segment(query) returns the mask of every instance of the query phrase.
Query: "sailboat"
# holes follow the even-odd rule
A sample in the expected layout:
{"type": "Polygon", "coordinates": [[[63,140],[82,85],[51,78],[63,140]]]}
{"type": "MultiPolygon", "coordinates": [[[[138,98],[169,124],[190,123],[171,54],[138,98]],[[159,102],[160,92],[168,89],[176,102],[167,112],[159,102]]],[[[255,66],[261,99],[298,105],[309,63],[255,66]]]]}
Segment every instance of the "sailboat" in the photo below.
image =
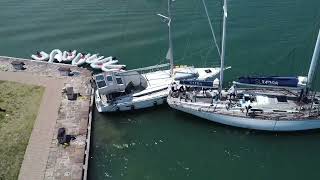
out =
{"type": "MultiPolygon", "coordinates": [[[[251,129],[269,131],[293,131],[308,130],[320,128],[320,92],[312,91],[312,84],[319,59],[320,45],[320,29],[307,77],[302,76],[286,77],[273,76],[261,77],[241,77],[238,81],[234,81],[230,89],[226,91],[222,89],[223,77],[223,71],[220,72],[220,81],[216,82],[208,81],[188,81],[184,80],[179,82],[179,86],[183,87],[181,92],[172,89],[167,99],[169,106],[173,108],[214,122],[237,127],[251,129]]],[[[224,10],[223,20],[221,66],[223,70],[224,62],[227,9],[227,2],[224,0],[223,12],[224,10]]]]}
{"type": "Polygon", "coordinates": [[[166,58],[171,62],[169,63],[147,67],[125,71],[110,71],[95,75],[94,77],[96,84],[95,99],[96,107],[99,112],[110,112],[134,110],[146,108],[159,105],[165,102],[168,95],[168,87],[173,80],[194,79],[205,80],[214,79],[220,74],[220,67],[212,68],[196,68],[189,66],[183,66],[175,67],[173,63],[173,56],[171,32],[171,26],[172,22],[170,8],[171,4],[171,0],[168,0],[168,16],[157,14],[167,22],[168,28],[169,49],[166,58]]]}

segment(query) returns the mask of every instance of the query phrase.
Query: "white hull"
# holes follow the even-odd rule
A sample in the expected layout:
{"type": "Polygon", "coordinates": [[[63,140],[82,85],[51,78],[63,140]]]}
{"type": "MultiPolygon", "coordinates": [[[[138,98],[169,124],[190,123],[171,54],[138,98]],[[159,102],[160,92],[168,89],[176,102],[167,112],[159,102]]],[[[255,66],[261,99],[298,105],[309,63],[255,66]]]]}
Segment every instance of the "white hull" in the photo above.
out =
{"type": "Polygon", "coordinates": [[[90,64],[91,68],[96,69],[101,69],[102,65],[103,64],[96,63],[92,63],[90,64]]]}
{"type": "Polygon", "coordinates": [[[90,64],[90,66],[94,69],[101,69],[102,65],[105,63],[110,61],[111,59],[112,61],[112,57],[111,56],[106,58],[100,59],[99,59],[96,61],[90,64]]]}
{"type": "Polygon", "coordinates": [[[52,52],[50,53],[50,57],[49,62],[52,63],[55,61],[53,60],[58,60],[56,61],[61,62],[62,60],[62,54],[61,50],[57,49],[56,49],[52,50],[52,52]]]}
{"type": "Polygon", "coordinates": [[[67,51],[63,51],[62,57],[62,61],[66,61],[67,59],[67,51]]]}
{"type": "Polygon", "coordinates": [[[70,55],[69,52],[65,51],[63,53],[62,58],[62,62],[70,62],[75,58],[77,54],[75,53],[77,53],[76,50],[72,51],[70,55]]]}
{"type": "Polygon", "coordinates": [[[85,62],[88,64],[94,63],[93,62],[98,58],[98,54],[93,54],[93,55],[87,58],[85,62]]]}
{"type": "Polygon", "coordinates": [[[175,109],[194,115],[211,121],[227,125],[243,128],[259,130],[270,131],[296,131],[316,129],[320,128],[320,119],[308,120],[302,120],[304,119],[298,120],[264,120],[256,118],[246,118],[236,117],[228,115],[224,115],[215,113],[200,111],[193,109],[189,108],[185,108],[179,105],[168,102],[169,106],[175,109]]]}
{"type": "MultiPolygon", "coordinates": [[[[104,95],[100,95],[98,89],[95,94],[95,98],[96,106],[99,112],[109,112],[124,111],[140,109],[147,108],[162,104],[166,102],[166,99],[169,93],[168,86],[174,80],[170,76],[169,70],[161,70],[142,74],[143,77],[148,80],[148,87],[144,90],[126,96],[122,96],[116,99],[112,102],[106,103],[108,102],[104,99],[104,95]]],[[[218,72],[217,72],[211,76],[216,76],[218,72]]],[[[197,68],[196,68],[196,70],[202,70],[197,68]]],[[[110,69],[107,70],[110,71],[110,69]]]]}
{"type": "Polygon", "coordinates": [[[110,61],[105,63],[101,66],[101,70],[107,72],[111,71],[109,70],[112,69],[122,69],[126,67],[126,65],[119,65],[115,63],[118,63],[118,60],[112,60],[110,61]]]}
{"type": "Polygon", "coordinates": [[[36,55],[31,55],[31,58],[35,60],[43,61],[47,61],[49,59],[49,55],[43,51],[40,52],[41,57],[40,57],[36,55]]]}
{"type": "Polygon", "coordinates": [[[73,50],[70,56],[69,54],[67,57],[67,61],[72,61],[75,57],[77,55],[77,51],[75,50],[73,50]]]}
{"type": "Polygon", "coordinates": [[[88,57],[90,57],[90,54],[85,55],[85,57],[82,57],[82,55],[80,52],[72,61],[72,65],[76,65],[79,66],[85,63],[88,57]]]}
{"type": "Polygon", "coordinates": [[[131,100],[133,101],[128,101],[120,103],[117,103],[113,105],[111,104],[102,104],[100,97],[98,92],[96,90],[95,97],[95,101],[98,112],[109,112],[128,111],[140,109],[148,108],[163,104],[164,103],[166,102],[167,92],[161,93],[157,93],[157,95],[152,96],[152,95],[148,98],[147,99],[142,97],[143,98],[138,98],[131,100]]]}

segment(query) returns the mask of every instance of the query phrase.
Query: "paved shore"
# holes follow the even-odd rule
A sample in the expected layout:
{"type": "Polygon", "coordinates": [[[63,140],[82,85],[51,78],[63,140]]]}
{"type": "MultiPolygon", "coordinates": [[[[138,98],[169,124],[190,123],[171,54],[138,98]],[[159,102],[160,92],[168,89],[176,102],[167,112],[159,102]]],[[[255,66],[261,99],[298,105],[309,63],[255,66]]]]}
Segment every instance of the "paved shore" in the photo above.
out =
{"type": "Polygon", "coordinates": [[[4,80],[36,85],[45,87],[45,92],[43,96],[37,117],[31,134],[22,165],[20,170],[19,179],[23,180],[62,179],[83,179],[87,169],[87,161],[85,161],[85,152],[88,152],[87,142],[89,119],[91,119],[90,107],[91,95],[91,88],[90,84],[91,74],[88,70],[74,66],[33,61],[7,57],[0,57],[0,80],[4,80]],[[72,135],[76,136],[76,140],[72,141],[69,147],[65,147],[58,145],[57,138],[57,130],[62,127],[66,128],[66,133],[72,135]],[[62,91],[66,87],[73,87],[75,92],[81,95],[77,100],[73,101],[68,100],[66,96],[62,91]],[[11,64],[12,61],[20,61],[25,63],[26,70],[15,70],[11,64]],[[59,67],[66,67],[71,69],[74,74],[73,76],[62,76],[58,70],[59,67]]]}

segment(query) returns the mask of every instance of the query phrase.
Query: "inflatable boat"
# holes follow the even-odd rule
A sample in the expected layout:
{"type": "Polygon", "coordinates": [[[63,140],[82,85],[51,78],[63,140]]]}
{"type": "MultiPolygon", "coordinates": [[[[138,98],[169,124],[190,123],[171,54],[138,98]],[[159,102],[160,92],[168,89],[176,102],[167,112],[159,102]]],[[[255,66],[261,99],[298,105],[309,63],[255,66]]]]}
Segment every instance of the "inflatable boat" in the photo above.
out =
{"type": "Polygon", "coordinates": [[[67,51],[63,51],[62,57],[62,61],[67,61],[67,51]]]}
{"type": "Polygon", "coordinates": [[[101,70],[104,71],[108,72],[110,69],[123,69],[127,66],[126,65],[114,64],[109,64],[109,61],[108,63],[104,63],[101,67],[101,70]]]}
{"type": "Polygon", "coordinates": [[[72,53],[70,49],[67,53],[67,58],[66,56],[67,61],[71,61],[76,57],[77,53],[77,51],[75,50],[72,51],[72,53]]]}
{"type": "Polygon", "coordinates": [[[114,65],[118,63],[118,60],[111,60],[105,63],[103,64],[106,65],[114,65]]]}
{"type": "Polygon", "coordinates": [[[43,61],[47,61],[49,59],[49,55],[43,51],[39,52],[37,52],[36,55],[31,55],[31,58],[35,60],[43,61]]]}
{"type": "Polygon", "coordinates": [[[104,60],[104,56],[101,56],[97,58],[93,60],[92,60],[91,64],[95,63],[102,60],[103,58],[104,60]]]}
{"type": "Polygon", "coordinates": [[[51,51],[49,61],[51,63],[55,62],[54,61],[54,60],[58,60],[56,61],[61,62],[62,60],[62,54],[61,50],[57,49],[55,49],[51,51]]]}
{"type": "Polygon", "coordinates": [[[75,65],[79,66],[85,63],[88,58],[89,58],[91,54],[87,54],[85,55],[81,53],[78,53],[76,57],[72,60],[72,65],[75,65]]]}
{"type": "Polygon", "coordinates": [[[107,72],[126,72],[126,70],[120,69],[105,69],[102,71],[107,72]]]}
{"type": "Polygon", "coordinates": [[[113,57],[111,56],[100,60],[98,60],[90,64],[90,66],[94,69],[101,69],[102,65],[107,62],[111,61],[113,57]]]}
{"type": "Polygon", "coordinates": [[[93,54],[93,55],[86,59],[86,63],[90,64],[94,62],[98,57],[98,54],[93,54]]]}
{"type": "Polygon", "coordinates": [[[77,51],[75,50],[71,51],[71,50],[67,51],[64,51],[62,57],[62,61],[65,62],[70,62],[75,58],[77,54],[76,55],[77,51]]]}

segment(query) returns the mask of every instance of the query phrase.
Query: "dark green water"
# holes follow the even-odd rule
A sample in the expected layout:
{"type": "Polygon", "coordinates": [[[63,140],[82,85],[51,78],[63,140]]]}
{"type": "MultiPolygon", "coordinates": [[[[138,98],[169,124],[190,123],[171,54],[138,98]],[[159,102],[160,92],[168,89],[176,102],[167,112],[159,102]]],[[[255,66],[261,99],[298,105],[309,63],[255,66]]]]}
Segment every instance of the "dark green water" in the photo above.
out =
{"type": "MultiPolygon", "coordinates": [[[[90,161],[90,179],[126,179],[131,180],[150,179],[154,180],[173,179],[280,179],[319,179],[318,166],[320,159],[320,131],[313,132],[277,134],[253,131],[223,126],[200,119],[162,106],[154,109],[128,113],[110,114],[95,114],[90,161]]],[[[166,0],[67,0],[41,0],[1,0],[0,5],[0,54],[28,58],[31,53],[40,50],[49,51],[56,48],[65,49],[75,49],[88,52],[98,52],[102,54],[116,56],[130,68],[134,68],[162,62],[167,50],[167,28],[155,14],[166,13],[166,0]]],[[[227,82],[241,75],[306,75],[320,24],[320,0],[287,0],[241,1],[229,0],[226,64],[232,66],[232,70],[225,73],[227,82]]],[[[177,0],[173,3],[174,25],[174,54],[177,64],[186,64],[200,66],[218,64],[218,56],[212,45],[212,40],[202,4],[200,0],[177,0]]],[[[221,12],[221,0],[209,0],[207,4],[217,33],[220,34],[221,12]]],[[[320,85],[318,77],[316,85],[320,85]]]]}

